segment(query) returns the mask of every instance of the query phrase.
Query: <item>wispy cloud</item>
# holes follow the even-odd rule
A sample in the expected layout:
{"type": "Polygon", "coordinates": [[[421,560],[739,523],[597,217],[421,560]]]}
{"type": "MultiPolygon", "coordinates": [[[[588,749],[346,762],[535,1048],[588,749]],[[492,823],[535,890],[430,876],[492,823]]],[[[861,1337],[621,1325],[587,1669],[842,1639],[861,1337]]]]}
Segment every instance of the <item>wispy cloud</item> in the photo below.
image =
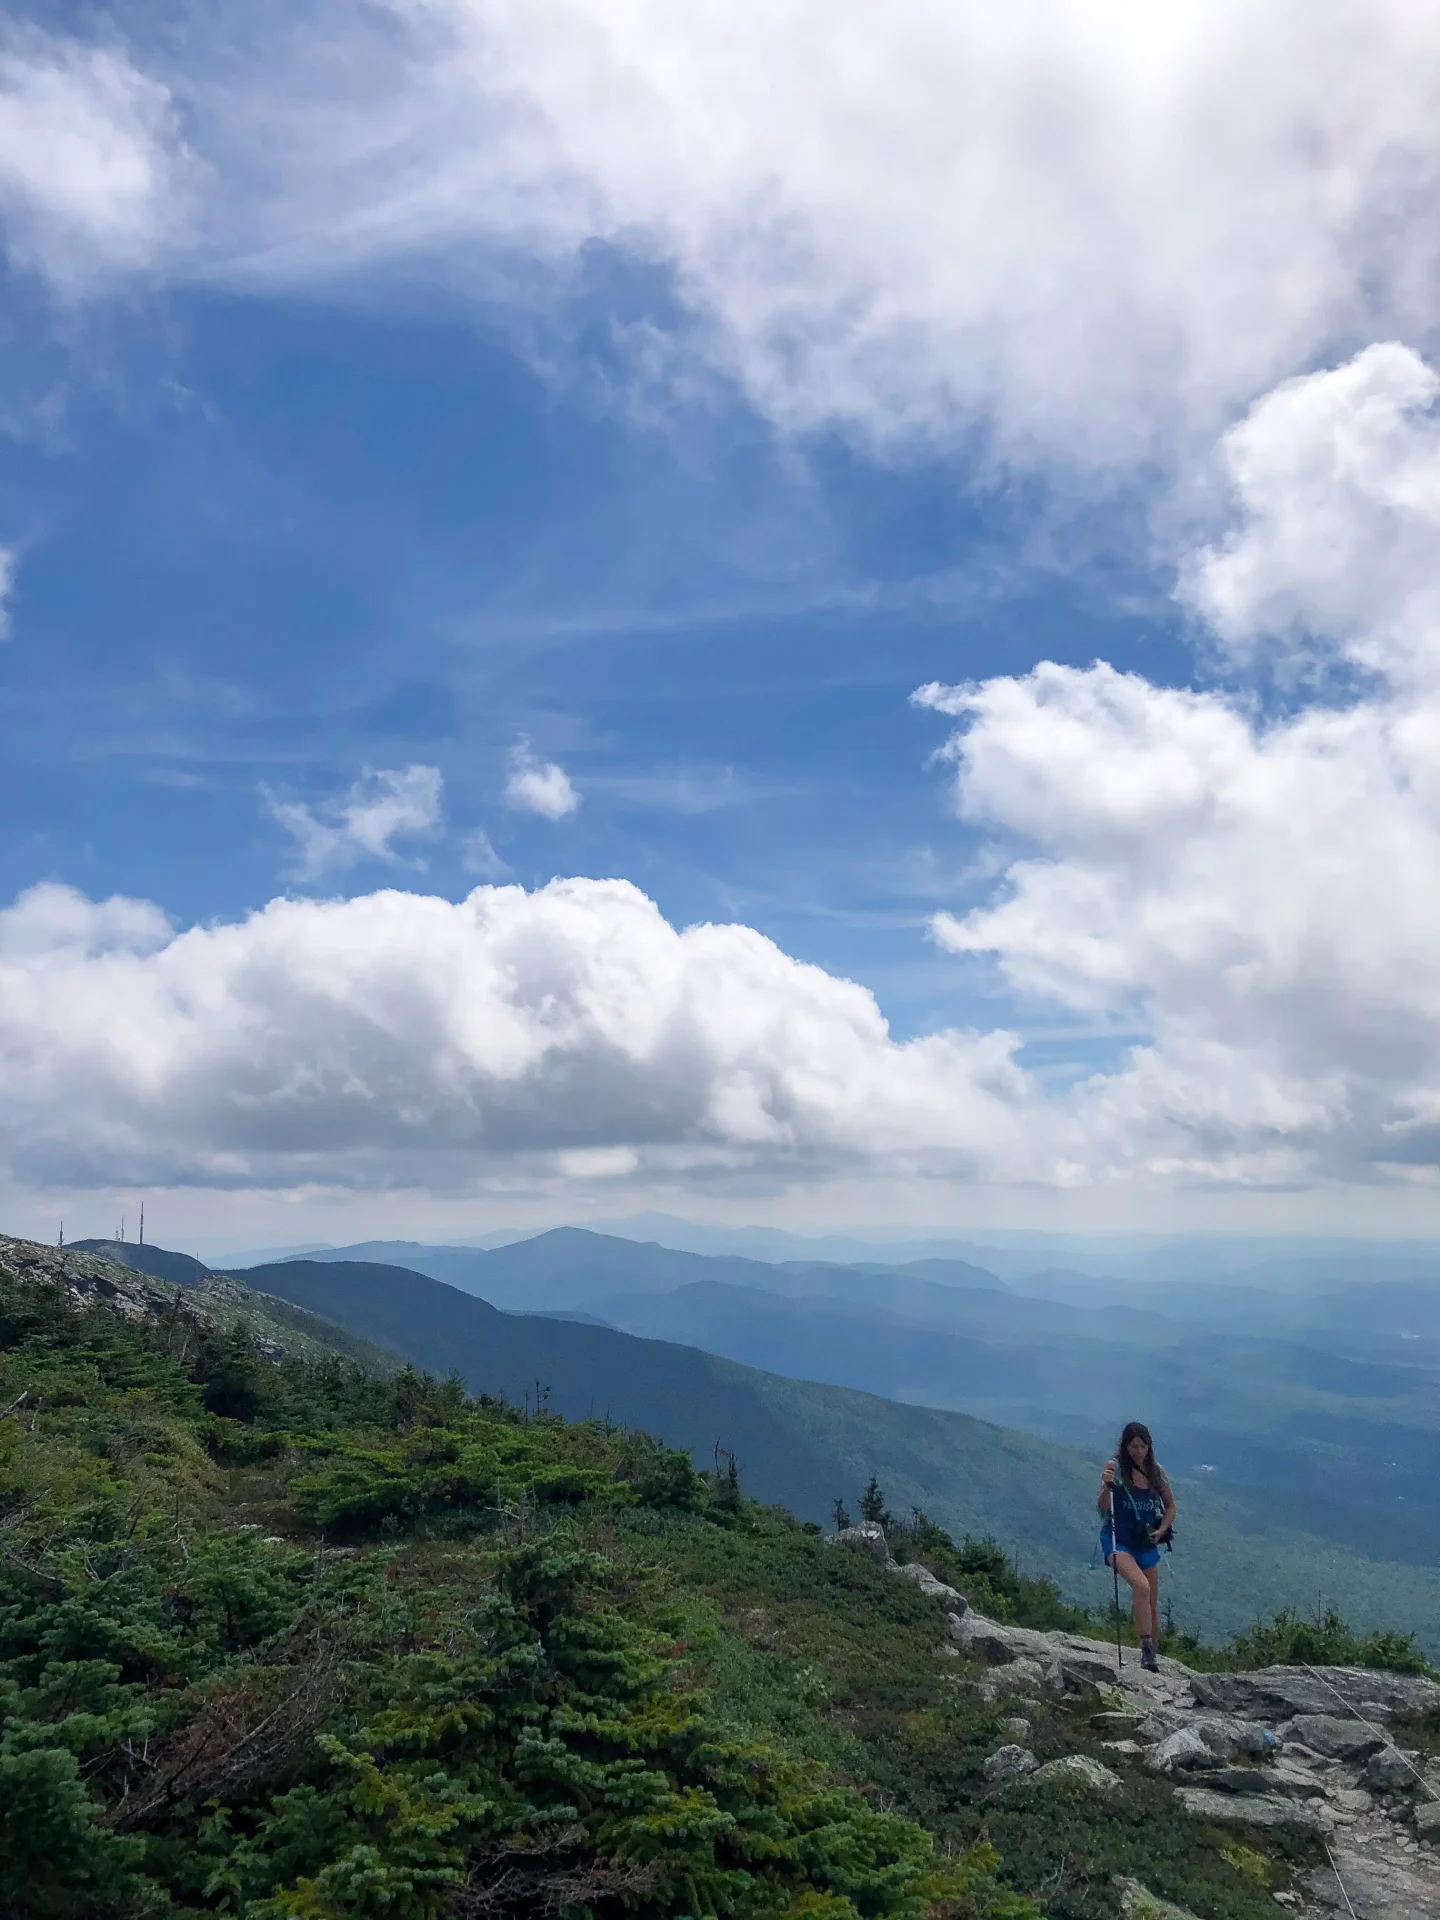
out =
{"type": "Polygon", "coordinates": [[[0,547],[0,641],[8,640],[12,633],[12,603],[18,559],[16,552],[9,547],[0,547]]]}
{"type": "Polygon", "coordinates": [[[495,848],[488,833],[478,826],[466,836],[461,847],[461,865],[465,871],[481,879],[498,879],[511,870],[495,848]]]}
{"type": "Polygon", "coordinates": [[[7,35],[0,47],[0,210],[7,252],[18,265],[42,275],[61,294],[76,295],[97,277],[151,267],[183,226],[190,159],[179,136],[171,95],[166,87],[139,70],[122,51],[45,33],[34,27],[7,35]]]}
{"type": "Polygon", "coordinates": [[[572,813],[579,807],[581,798],[566,772],[557,763],[542,761],[533,752],[528,740],[522,737],[512,750],[510,774],[505,787],[505,802],[512,809],[535,813],[554,822],[572,813]]]}
{"type": "Polygon", "coordinates": [[[269,814],[294,837],[299,857],[292,874],[299,879],[315,879],[327,871],[349,868],[365,858],[423,867],[422,860],[405,861],[394,845],[395,840],[432,837],[442,820],[442,775],[435,766],[413,765],[399,770],[367,770],[343,797],[315,808],[262,789],[269,814]]]}
{"type": "Polygon", "coordinates": [[[774,785],[762,787],[749,785],[731,766],[711,767],[677,767],[630,775],[599,775],[588,779],[587,786],[624,808],[642,812],[674,813],[684,816],[701,815],[759,800],[773,799],[790,790],[774,785]]]}

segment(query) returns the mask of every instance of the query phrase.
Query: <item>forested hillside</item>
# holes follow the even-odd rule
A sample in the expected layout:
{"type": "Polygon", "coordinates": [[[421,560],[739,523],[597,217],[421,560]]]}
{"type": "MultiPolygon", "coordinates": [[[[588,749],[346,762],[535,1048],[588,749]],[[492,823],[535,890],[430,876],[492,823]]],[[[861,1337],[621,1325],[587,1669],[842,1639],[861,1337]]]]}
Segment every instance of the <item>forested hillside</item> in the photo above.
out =
{"type": "MultiPolygon", "coordinates": [[[[1109,1920],[1117,1875],[1132,1876],[1209,1920],[1258,1920],[1309,1854],[1294,1836],[1242,1848],[1179,1811],[1167,1786],[1138,1776],[1123,1805],[1101,1808],[1075,1787],[986,1778],[1011,1711],[946,1637],[944,1616],[920,1588],[744,1493],[722,1457],[711,1475],[642,1433],[468,1395],[460,1384],[324,1352],[311,1319],[285,1352],[260,1301],[164,1288],[136,1296],[122,1271],[0,1242],[0,1695],[0,1908],[22,1920],[52,1916],[235,1915],[245,1920],[339,1920],[339,1916],[750,1916],[1109,1920]]],[[[1043,1626],[1081,1623],[1046,1583],[1018,1580],[1001,1554],[918,1521],[891,1531],[897,1552],[923,1554],[990,1616],[1043,1626]]],[[[1035,1706],[1031,1742],[1044,1759],[1094,1745],[1096,1695],[1035,1706]]],[[[1415,1664],[1402,1643],[1376,1655],[1415,1664]]]]}

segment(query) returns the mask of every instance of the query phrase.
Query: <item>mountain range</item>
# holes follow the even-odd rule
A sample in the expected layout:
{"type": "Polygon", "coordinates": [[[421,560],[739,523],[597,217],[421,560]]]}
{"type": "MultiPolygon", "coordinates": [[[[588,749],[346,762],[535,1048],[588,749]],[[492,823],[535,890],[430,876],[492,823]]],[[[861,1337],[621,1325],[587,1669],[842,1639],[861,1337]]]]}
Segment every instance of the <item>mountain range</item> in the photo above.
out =
{"type": "Polygon", "coordinates": [[[1010,1283],[973,1263],[931,1257],[904,1265],[753,1261],[733,1255],[704,1256],[563,1227],[491,1250],[373,1242],[313,1258],[389,1260],[513,1310],[584,1313],[630,1333],[682,1343],[786,1377],[846,1386],[904,1402],[966,1412],[1104,1456],[1126,1417],[1143,1417],[1158,1431],[1170,1464],[1226,1488],[1260,1526],[1284,1523],[1386,1559],[1432,1564],[1440,1539],[1440,1486],[1434,1468],[1440,1433],[1440,1288],[1416,1279],[1376,1278],[1301,1295],[1230,1284],[1133,1286],[1059,1274],[1048,1276],[1054,1298],[1035,1293],[1046,1277],[1010,1283]]]}
{"type": "MultiPolygon", "coordinates": [[[[1335,1603],[1360,1622],[1401,1617],[1429,1644],[1440,1645],[1440,1582],[1427,1471],[1434,1449],[1434,1399],[1425,1400],[1425,1366],[1391,1379],[1385,1367],[1317,1347],[1218,1336],[1154,1313],[1040,1306],[969,1265],[943,1263],[971,1285],[943,1284],[930,1261],[917,1273],[692,1256],[565,1228],[496,1250],[407,1248],[407,1264],[333,1256],[269,1263],[239,1276],[438,1374],[457,1369],[472,1389],[533,1403],[538,1390],[567,1417],[595,1416],[656,1432],[707,1463],[717,1443],[738,1455],[749,1491],[821,1522],[875,1472],[897,1511],[922,1506],[953,1532],[992,1535],[1068,1593],[1093,1604],[1094,1479],[1120,1418],[1138,1403],[1162,1434],[1182,1495],[1184,1549],[1167,1563],[1167,1585],[1183,1618],[1206,1631],[1229,1631],[1285,1604],[1335,1603]],[[1394,1448],[1386,1491],[1404,1516],[1358,1497],[1377,1446],[1394,1448]],[[1194,1451],[1199,1441],[1229,1449],[1230,1471],[1194,1451]],[[1394,1496],[1400,1475],[1415,1499],[1394,1496]]],[[[164,1261],[163,1250],[127,1248],[130,1260],[164,1261]]]]}

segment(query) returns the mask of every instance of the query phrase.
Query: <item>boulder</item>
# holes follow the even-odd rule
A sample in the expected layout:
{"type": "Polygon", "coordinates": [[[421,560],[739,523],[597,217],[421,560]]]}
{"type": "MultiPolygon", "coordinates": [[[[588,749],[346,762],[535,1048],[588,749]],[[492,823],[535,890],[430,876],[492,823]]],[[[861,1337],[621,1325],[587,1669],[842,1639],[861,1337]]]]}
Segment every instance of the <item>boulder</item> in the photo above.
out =
{"type": "Polygon", "coordinates": [[[890,1558],[884,1529],[878,1523],[864,1522],[823,1537],[826,1543],[843,1546],[868,1553],[883,1567],[890,1558]]]}
{"type": "Polygon", "coordinates": [[[1164,1900],[1153,1894],[1140,1881],[1124,1876],[1116,1876],[1114,1884],[1119,1900],[1119,1912],[1122,1920],[1197,1920],[1190,1910],[1164,1900]]]}
{"type": "Polygon", "coordinates": [[[1288,1827],[1316,1833],[1327,1833],[1333,1829],[1333,1818],[1322,1805],[1300,1802],[1265,1793],[1245,1795],[1228,1793],[1200,1787],[1183,1787],[1177,1790],[1180,1801],[1192,1816],[1217,1824],[1246,1826],[1263,1829],[1288,1827]]]}
{"type": "Polygon", "coordinates": [[[1370,1758],[1361,1776],[1363,1783],[1374,1790],[1390,1793],[1402,1791],[1415,1782],[1415,1773],[1411,1762],[1394,1745],[1383,1747],[1370,1758]]]}
{"type": "Polygon", "coordinates": [[[970,1609],[961,1616],[951,1616],[949,1629],[952,1637],[963,1648],[994,1665],[1004,1665],[1021,1658],[1053,1657],[1053,1650],[1046,1635],[1031,1630],[1007,1626],[989,1620],[970,1609]]]}
{"type": "MultiPolygon", "coordinates": [[[[1326,1786],[1311,1772],[1282,1761],[1272,1767],[1266,1769],[1262,1777],[1268,1790],[1293,1798],[1325,1798],[1326,1786]]],[[[1252,1771],[1251,1780],[1257,1778],[1252,1771]]]]}
{"type": "Polygon", "coordinates": [[[1001,1721],[1002,1729],[1011,1736],[1013,1740],[1022,1741],[1028,1736],[1031,1730],[1031,1721],[1023,1716],[1012,1716],[1001,1721]]]}
{"type": "Polygon", "coordinates": [[[902,1576],[915,1582],[922,1592],[941,1603],[946,1611],[954,1615],[964,1615],[969,1607],[965,1597],[952,1587],[941,1581],[920,1563],[896,1564],[893,1570],[902,1576]]]}
{"type": "Polygon", "coordinates": [[[1102,1687],[1114,1685],[1117,1673],[1114,1655],[1097,1646],[1093,1650],[1068,1648],[1059,1654],[1059,1666],[1066,1683],[1077,1690],[1090,1686],[1102,1687]]]}
{"type": "Polygon", "coordinates": [[[1176,1729],[1150,1748],[1145,1762],[1149,1769],[1166,1775],[1198,1768],[1213,1768],[1216,1757],[1197,1731],[1187,1726],[1176,1729]]]}
{"type": "Polygon", "coordinates": [[[1104,1765],[1085,1755],[1071,1754],[1046,1763],[1029,1776],[1033,1784],[1073,1783],[1091,1791],[1110,1793],[1123,1786],[1120,1777],[1104,1765]]]}
{"type": "Polygon", "coordinates": [[[1229,1760],[1241,1755],[1262,1759],[1274,1753],[1277,1742],[1273,1732],[1259,1723],[1226,1716],[1189,1716],[1187,1724],[1191,1725],[1217,1759],[1229,1760]]]}
{"type": "Polygon", "coordinates": [[[1302,1714],[1296,1716],[1283,1731],[1284,1740],[1296,1739],[1305,1748],[1326,1758],[1356,1762],[1366,1761],[1387,1746],[1386,1739],[1357,1720],[1324,1714],[1302,1714]]]}
{"type": "Polygon", "coordinates": [[[1275,1783],[1268,1774],[1262,1775],[1256,1769],[1239,1767],[1215,1767],[1187,1773],[1187,1784],[1230,1794],[1251,1795],[1273,1790],[1275,1783]]]}
{"type": "Polygon", "coordinates": [[[1440,1801],[1427,1800],[1418,1804],[1415,1811],[1415,1824],[1417,1833],[1424,1837],[1440,1835],[1440,1801]]]}
{"type": "Polygon", "coordinates": [[[1036,1660],[1024,1656],[996,1669],[981,1686],[982,1698],[997,1699],[1012,1693],[1027,1694],[1048,1690],[1058,1690],[1058,1677],[1046,1669],[1036,1660]]]}
{"type": "Polygon", "coordinates": [[[1012,1744],[1000,1747],[988,1756],[983,1766],[984,1777],[991,1782],[1026,1775],[1037,1771],[1038,1763],[1033,1753],[1019,1745],[1012,1744]]]}
{"type": "Polygon", "coordinates": [[[1336,1668],[1275,1667],[1244,1673],[1197,1673],[1191,1676],[1191,1689],[1197,1705],[1244,1718],[1274,1722],[1300,1715],[1340,1716],[1345,1705],[1354,1708],[1369,1721],[1411,1716],[1440,1708],[1440,1685],[1423,1677],[1368,1669],[1336,1668]]]}
{"type": "Polygon", "coordinates": [[[1188,1726],[1193,1716],[1180,1710],[1160,1705],[1148,1711],[1138,1722],[1135,1728],[1137,1737],[1146,1741],[1160,1741],[1181,1726],[1188,1726]]]}

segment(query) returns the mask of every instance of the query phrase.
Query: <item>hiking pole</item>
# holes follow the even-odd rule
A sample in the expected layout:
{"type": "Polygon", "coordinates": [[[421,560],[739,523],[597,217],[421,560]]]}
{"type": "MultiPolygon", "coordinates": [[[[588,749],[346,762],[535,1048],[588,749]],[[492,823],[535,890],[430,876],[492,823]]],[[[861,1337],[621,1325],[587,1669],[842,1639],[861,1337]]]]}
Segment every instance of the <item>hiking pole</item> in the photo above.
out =
{"type": "MultiPolygon", "coordinates": [[[[1117,1651],[1117,1672],[1123,1673],[1123,1661],[1118,1564],[1116,1556],[1118,1547],[1115,1488],[1112,1477],[1110,1496],[1111,1563],[1114,1587],[1114,1613],[1117,1651]]],[[[1112,1463],[1114,1474],[1118,1475],[1119,1468],[1118,1461],[1112,1463]]]]}

